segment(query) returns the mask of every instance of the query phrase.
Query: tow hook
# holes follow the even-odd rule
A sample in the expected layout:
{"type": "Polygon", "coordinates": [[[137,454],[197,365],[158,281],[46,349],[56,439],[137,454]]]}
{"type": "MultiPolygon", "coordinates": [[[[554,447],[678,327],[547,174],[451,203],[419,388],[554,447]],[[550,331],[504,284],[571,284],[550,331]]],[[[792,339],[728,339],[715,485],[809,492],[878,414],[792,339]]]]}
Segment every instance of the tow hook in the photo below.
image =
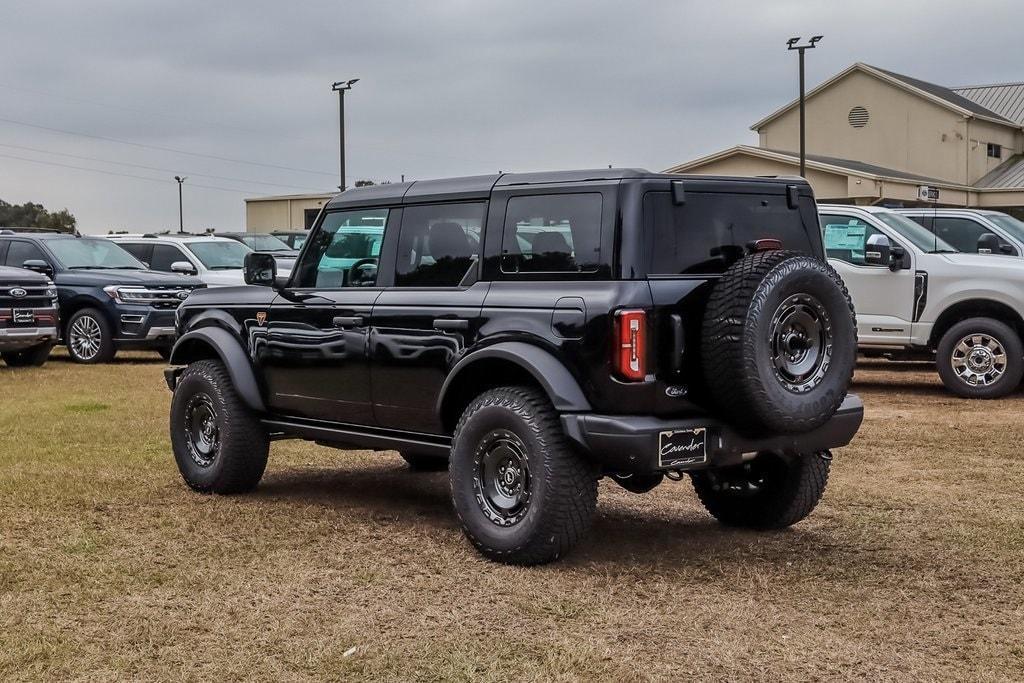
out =
{"type": "Polygon", "coordinates": [[[816,455],[822,460],[830,463],[833,459],[831,452],[826,450],[816,452],[816,455]]]}
{"type": "Polygon", "coordinates": [[[663,473],[667,478],[673,481],[681,481],[685,476],[683,470],[668,470],[663,473]]]}

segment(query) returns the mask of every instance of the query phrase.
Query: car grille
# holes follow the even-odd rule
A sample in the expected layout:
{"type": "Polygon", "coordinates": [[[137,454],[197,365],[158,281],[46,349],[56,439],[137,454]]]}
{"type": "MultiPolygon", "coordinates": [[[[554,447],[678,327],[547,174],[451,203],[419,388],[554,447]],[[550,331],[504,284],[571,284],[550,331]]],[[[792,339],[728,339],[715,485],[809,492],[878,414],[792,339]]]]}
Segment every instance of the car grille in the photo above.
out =
{"type": "Polygon", "coordinates": [[[118,288],[122,300],[127,303],[147,305],[159,310],[175,310],[192,291],[205,287],[205,285],[193,286],[174,285],[172,286],[122,286],[118,288]]]}
{"type": "Polygon", "coordinates": [[[0,309],[19,308],[49,308],[52,304],[51,299],[45,294],[50,285],[32,286],[25,286],[0,284],[0,309]],[[11,290],[23,290],[26,295],[17,297],[11,295],[11,290]]]}

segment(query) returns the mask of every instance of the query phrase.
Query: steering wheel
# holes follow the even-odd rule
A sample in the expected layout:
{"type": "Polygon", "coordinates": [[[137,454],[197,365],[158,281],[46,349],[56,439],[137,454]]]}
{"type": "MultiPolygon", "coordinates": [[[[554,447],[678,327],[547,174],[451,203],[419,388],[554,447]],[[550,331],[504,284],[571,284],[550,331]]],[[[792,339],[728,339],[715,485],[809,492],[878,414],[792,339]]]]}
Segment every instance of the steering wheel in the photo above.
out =
{"type": "Polygon", "coordinates": [[[350,286],[368,286],[375,283],[379,259],[373,257],[361,259],[352,264],[349,270],[348,277],[350,286]]]}

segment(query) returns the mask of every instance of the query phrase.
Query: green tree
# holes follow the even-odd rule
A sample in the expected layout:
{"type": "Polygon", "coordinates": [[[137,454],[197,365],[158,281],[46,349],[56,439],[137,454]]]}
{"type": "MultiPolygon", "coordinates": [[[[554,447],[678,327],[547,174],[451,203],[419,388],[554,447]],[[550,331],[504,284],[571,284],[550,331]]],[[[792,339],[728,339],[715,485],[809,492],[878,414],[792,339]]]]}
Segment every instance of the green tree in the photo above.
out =
{"type": "Polygon", "coordinates": [[[12,204],[0,199],[0,227],[35,227],[68,232],[73,232],[76,225],[76,219],[66,208],[59,211],[51,212],[47,210],[40,204],[29,202],[22,204],[12,204]]]}

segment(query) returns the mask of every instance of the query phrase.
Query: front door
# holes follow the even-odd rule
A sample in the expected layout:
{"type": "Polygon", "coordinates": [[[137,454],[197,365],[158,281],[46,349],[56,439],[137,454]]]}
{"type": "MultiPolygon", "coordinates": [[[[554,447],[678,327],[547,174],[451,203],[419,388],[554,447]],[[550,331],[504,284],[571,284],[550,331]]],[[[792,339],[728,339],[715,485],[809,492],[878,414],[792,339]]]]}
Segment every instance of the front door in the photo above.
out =
{"type": "Polygon", "coordinates": [[[411,206],[404,208],[400,236],[397,244],[391,286],[383,290],[374,307],[370,346],[374,405],[378,421],[383,425],[398,426],[410,431],[441,433],[442,427],[434,412],[440,390],[451,366],[478,336],[481,308],[488,289],[488,283],[478,281],[481,235],[487,206],[485,201],[411,206]]]}
{"type": "Polygon", "coordinates": [[[913,264],[914,252],[892,236],[854,216],[823,214],[820,217],[826,251],[829,261],[846,284],[855,308],[858,328],[858,340],[861,345],[900,346],[910,343],[914,308],[915,274],[913,264]],[[893,271],[887,266],[866,264],[865,257],[867,240],[878,233],[889,238],[894,246],[903,247],[911,264],[911,268],[903,268],[893,271]]]}
{"type": "Polygon", "coordinates": [[[313,235],[294,270],[288,287],[273,303],[257,340],[252,345],[266,384],[268,407],[276,413],[362,425],[375,424],[371,403],[368,340],[370,317],[374,303],[382,291],[377,282],[377,263],[386,227],[400,218],[401,210],[361,209],[326,213],[319,229],[313,235]]]}

